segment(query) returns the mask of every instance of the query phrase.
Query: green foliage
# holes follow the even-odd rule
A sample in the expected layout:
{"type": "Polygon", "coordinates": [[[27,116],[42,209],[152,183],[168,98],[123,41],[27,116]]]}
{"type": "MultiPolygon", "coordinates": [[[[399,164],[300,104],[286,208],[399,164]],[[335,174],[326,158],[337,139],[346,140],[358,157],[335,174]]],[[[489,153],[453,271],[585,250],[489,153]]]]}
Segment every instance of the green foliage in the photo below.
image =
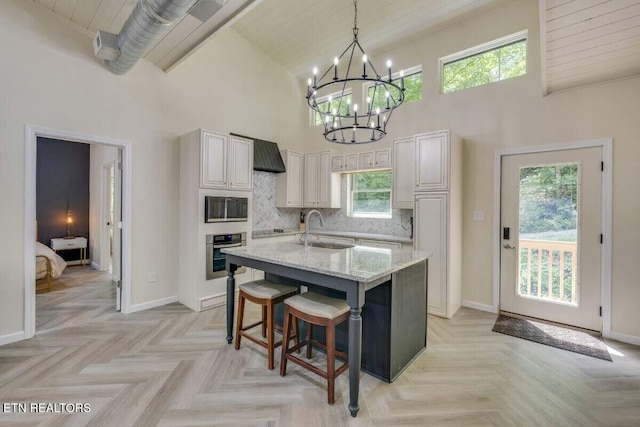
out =
{"type": "Polygon", "coordinates": [[[443,65],[443,92],[448,93],[526,74],[526,39],[517,42],[452,62],[443,65]]]}
{"type": "Polygon", "coordinates": [[[563,230],[575,230],[577,226],[577,198],[578,168],[577,164],[528,167],[520,169],[520,204],[519,208],[520,218],[520,234],[557,232],[563,230]]]}
{"type": "MultiPolygon", "coordinates": [[[[386,95],[386,91],[389,90],[390,96],[395,99],[399,99],[399,91],[391,86],[381,85],[374,85],[369,87],[367,95],[372,101],[371,111],[375,111],[379,107],[383,113],[387,105],[386,95]]],[[[422,99],[422,71],[420,71],[404,77],[404,104],[422,99]]],[[[393,83],[401,87],[401,78],[392,80],[393,83]]]]}
{"type": "Polygon", "coordinates": [[[374,213],[385,214],[391,214],[391,196],[392,174],[390,170],[362,173],[356,173],[352,175],[352,209],[353,213],[368,214],[374,213]]]}

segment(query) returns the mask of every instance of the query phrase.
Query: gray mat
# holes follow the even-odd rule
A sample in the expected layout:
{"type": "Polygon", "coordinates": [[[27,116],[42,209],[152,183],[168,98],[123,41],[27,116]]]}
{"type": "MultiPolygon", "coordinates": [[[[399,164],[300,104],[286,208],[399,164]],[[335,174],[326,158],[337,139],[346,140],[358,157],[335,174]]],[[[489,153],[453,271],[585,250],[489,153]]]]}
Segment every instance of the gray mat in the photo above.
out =
{"type": "Polygon", "coordinates": [[[505,316],[501,314],[496,321],[493,331],[573,352],[609,361],[613,361],[602,339],[581,331],[529,320],[505,316]]]}

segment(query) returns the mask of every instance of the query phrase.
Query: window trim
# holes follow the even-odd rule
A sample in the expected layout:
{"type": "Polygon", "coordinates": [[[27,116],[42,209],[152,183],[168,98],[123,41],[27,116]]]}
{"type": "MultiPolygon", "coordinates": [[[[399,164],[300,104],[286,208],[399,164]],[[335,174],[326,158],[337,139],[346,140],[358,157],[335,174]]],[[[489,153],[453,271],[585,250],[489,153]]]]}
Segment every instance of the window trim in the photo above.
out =
{"type": "MultiPolygon", "coordinates": [[[[345,96],[351,95],[352,101],[353,103],[353,96],[351,88],[347,87],[344,91],[340,91],[333,93],[328,94],[323,96],[316,99],[316,103],[319,104],[328,101],[329,96],[337,99],[338,94],[340,97],[345,96]]],[[[309,108],[309,126],[314,127],[322,125],[323,122],[316,124],[316,115],[320,113],[311,108],[309,108]]]]}
{"type": "MultiPolygon", "coordinates": [[[[400,71],[404,71],[404,77],[406,78],[412,75],[418,74],[423,72],[422,68],[422,64],[414,66],[392,73],[392,80],[396,80],[396,79],[400,78],[400,71]]],[[[368,94],[368,90],[375,85],[375,82],[369,82],[363,83],[362,92],[362,105],[366,105],[366,99],[368,94]]],[[[424,98],[421,96],[420,100],[412,101],[413,102],[420,101],[424,98]]]]}
{"type": "Polygon", "coordinates": [[[360,173],[370,173],[386,171],[392,172],[392,168],[384,169],[372,171],[368,170],[354,171],[347,174],[347,217],[356,218],[386,219],[391,219],[393,216],[393,182],[388,190],[360,190],[357,192],[388,192],[389,196],[390,208],[389,213],[356,213],[353,211],[354,175],[360,173]]]}
{"type": "MultiPolygon", "coordinates": [[[[439,83],[439,90],[440,94],[447,94],[459,91],[448,92],[444,92],[444,66],[448,64],[479,55],[513,44],[523,41],[528,42],[528,31],[526,29],[476,46],[449,55],[441,58],[438,61],[439,83]]],[[[478,86],[484,86],[484,84],[478,86]]]]}

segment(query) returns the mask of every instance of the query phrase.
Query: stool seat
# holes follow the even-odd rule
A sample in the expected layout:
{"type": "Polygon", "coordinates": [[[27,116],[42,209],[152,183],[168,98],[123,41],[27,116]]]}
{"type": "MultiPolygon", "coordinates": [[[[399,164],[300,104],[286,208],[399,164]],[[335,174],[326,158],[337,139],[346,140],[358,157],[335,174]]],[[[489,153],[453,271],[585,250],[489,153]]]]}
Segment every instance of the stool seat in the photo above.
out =
{"type": "Polygon", "coordinates": [[[265,299],[274,299],[284,295],[295,293],[297,289],[295,287],[286,285],[278,284],[263,279],[250,282],[240,285],[239,289],[256,298],[265,299]]]}
{"type": "Polygon", "coordinates": [[[285,304],[290,306],[295,309],[308,315],[320,317],[328,319],[334,319],[349,311],[349,307],[345,300],[338,299],[319,294],[312,292],[306,292],[306,293],[295,295],[285,300],[285,304]]]}

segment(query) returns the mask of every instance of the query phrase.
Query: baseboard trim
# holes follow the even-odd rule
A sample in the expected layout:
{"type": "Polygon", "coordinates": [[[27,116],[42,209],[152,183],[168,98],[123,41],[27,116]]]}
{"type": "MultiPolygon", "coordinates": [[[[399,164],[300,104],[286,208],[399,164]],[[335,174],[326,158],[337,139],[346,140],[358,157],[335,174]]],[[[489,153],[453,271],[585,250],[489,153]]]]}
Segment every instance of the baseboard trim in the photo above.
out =
{"type": "Polygon", "coordinates": [[[626,343],[640,346],[640,336],[636,336],[632,335],[624,334],[613,332],[612,332],[607,336],[604,337],[607,338],[615,340],[626,343]]]}
{"type": "Polygon", "coordinates": [[[463,300],[462,305],[464,307],[470,308],[482,311],[493,313],[498,313],[498,308],[493,306],[479,303],[473,301],[463,300]]]}
{"type": "Polygon", "coordinates": [[[100,264],[97,263],[93,261],[89,264],[94,268],[94,269],[98,271],[102,271],[100,264]]]}
{"type": "Polygon", "coordinates": [[[20,332],[10,334],[2,336],[0,336],[0,346],[27,339],[26,335],[24,331],[20,331],[20,332]]]}
{"type": "Polygon", "coordinates": [[[130,306],[128,312],[124,314],[132,313],[149,309],[166,305],[172,303],[178,302],[178,296],[176,295],[174,296],[168,297],[144,303],[132,305],[130,306]]]}
{"type": "MultiPolygon", "coordinates": [[[[198,311],[202,311],[211,309],[223,306],[225,306],[227,301],[227,296],[226,292],[217,294],[202,298],[199,298],[198,311]]],[[[235,289],[234,302],[238,300],[239,289],[237,288],[235,289]]]]}

